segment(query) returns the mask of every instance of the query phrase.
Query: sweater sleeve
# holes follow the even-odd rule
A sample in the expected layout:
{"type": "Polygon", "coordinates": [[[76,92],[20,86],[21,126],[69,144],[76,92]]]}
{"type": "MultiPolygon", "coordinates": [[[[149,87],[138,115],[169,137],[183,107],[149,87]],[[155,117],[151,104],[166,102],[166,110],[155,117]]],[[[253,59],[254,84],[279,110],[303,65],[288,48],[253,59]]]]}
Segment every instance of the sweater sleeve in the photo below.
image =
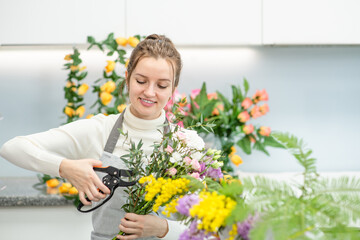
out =
{"type": "Polygon", "coordinates": [[[26,136],[22,136],[16,137],[10,140],[3,145],[0,150],[0,155],[12,163],[22,168],[55,176],[59,176],[59,167],[62,160],[66,158],[71,159],[93,158],[96,157],[96,152],[101,152],[106,140],[107,135],[110,131],[113,123],[103,115],[100,114],[90,119],[85,119],[76,121],[57,128],[51,129],[47,131],[26,136]]]}
{"type": "Polygon", "coordinates": [[[168,223],[169,230],[166,236],[163,238],[162,239],[168,240],[179,239],[179,236],[188,228],[183,222],[171,220],[167,219],[168,223]]]}

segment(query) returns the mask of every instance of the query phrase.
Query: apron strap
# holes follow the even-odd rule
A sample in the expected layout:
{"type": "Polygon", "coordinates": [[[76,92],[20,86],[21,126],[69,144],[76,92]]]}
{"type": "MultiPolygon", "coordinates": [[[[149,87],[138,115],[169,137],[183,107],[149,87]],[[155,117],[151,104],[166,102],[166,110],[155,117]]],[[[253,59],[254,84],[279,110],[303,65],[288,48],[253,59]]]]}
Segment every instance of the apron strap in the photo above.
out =
{"type": "MultiPolygon", "coordinates": [[[[104,150],[104,151],[109,153],[113,153],[114,150],[120,135],[120,133],[119,129],[123,130],[122,129],[122,127],[124,118],[124,114],[126,109],[125,108],[123,112],[122,112],[117,120],[114,125],[107,140],[104,150]]],[[[168,121],[166,117],[165,120],[164,124],[166,124],[164,127],[164,135],[169,133],[170,131],[170,126],[168,121]]]]}

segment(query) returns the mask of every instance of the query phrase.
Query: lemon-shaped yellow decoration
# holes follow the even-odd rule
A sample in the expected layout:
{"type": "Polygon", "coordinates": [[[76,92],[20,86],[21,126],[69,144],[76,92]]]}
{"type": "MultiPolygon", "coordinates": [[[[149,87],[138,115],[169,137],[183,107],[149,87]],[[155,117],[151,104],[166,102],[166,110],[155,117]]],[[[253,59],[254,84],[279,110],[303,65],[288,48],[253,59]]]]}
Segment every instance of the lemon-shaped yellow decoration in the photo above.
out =
{"type": "Polygon", "coordinates": [[[116,88],[116,85],[114,81],[107,81],[107,82],[103,84],[100,88],[101,91],[104,92],[112,93],[116,88]]]}
{"type": "Polygon", "coordinates": [[[102,92],[100,95],[100,99],[102,104],[104,105],[108,105],[111,101],[113,97],[110,93],[106,92],[102,92]]]}
{"type": "Polygon", "coordinates": [[[64,58],[64,60],[68,61],[72,60],[71,55],[72,54],[67,54],[64,58]]]}
{"type": "Polygon", "coordinates": [[[81,85],[78,89],[78,93],[81,97],[82,96],[87,92],[89,88],[88,84],[85,84],[85,83],[81,85]]]}
{"type": "Polygon", "coordinates": [[[67,116],[71,117],[75,115],[75,113],[74,109],[68,106],[66,106],[64,110],[64,112],[67,116]]]}
{"type": "Polygon", "coordinates": [[[94,115],[95,114],[90,114],[86,116],[86,119],[89,119],[93,117],[94,115]]]}
{"type": "Polygon", "coordinates": [[[68,192],[70,194],[74,195],[78,194],[78,190],[74,187],[71,187],[68,192]]]}
{"type": "Polygon", "coordinates": [[[80,118],[84,115],[85,111],[85,107],[83,106],[81,106],[77,108],[75,112],[75,115],[78,115],[80,118]]]}
{"type": "Polygon", "coordinates": [[[127,45],[128,41],[126,38],[122,37],[118,37],[117,39],[116,37],[116,43],[119,45],[121,45],[125,47],[127,45]]]}
{"type": "Polygon", "coordinates": [[[51,188],[54,188],[58,186],[60,182],[59,181],[59,180],[55,178],[53,179],[49,179],[51,180],[46,181],[46,185],[51,188]]]}
{"type": "Polygon", "coordinates": [[[128,40],[129,45],[133,47],[134,49],[138,44],[140,42],[138,38],[134,37],[129,37],[128,40]]]}
{"type": "Polygon", "coordinates": [[[108,73],[114,70],[115,66],[115,62],[110,60],[107,60],[107,64],[108,63],[106,67],[105,68],[106,73],[108,73]]]}
{"type": "Polygon", "coordinates": [[[120,112],[118,113],[122,113],[126,107],[126,104],[120,104],[122,105],[118,105],[117,110],[120,112]]]}

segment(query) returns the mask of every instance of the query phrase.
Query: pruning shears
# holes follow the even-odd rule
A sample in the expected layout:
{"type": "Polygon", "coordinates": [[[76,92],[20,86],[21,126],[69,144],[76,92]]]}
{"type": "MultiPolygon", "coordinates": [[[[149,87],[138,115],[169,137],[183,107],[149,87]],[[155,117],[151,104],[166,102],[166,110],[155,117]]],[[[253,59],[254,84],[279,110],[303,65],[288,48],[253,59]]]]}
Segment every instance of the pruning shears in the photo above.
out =
{"type": "MultiPolygon", "coordinates": [[[[88,212],[92,211],[98,208],[104,204],[109,200],[110,200],[114,193],[117,187],[127,187],[135,185],[137,181],[135,181],[127,182],[122,180],[121,177],[128,177],[126,178],[133,176],[133,172],[130,170],[118,169],[112,166],[102,167],[97,166],[93,167],[94,171],[102,172],[107,174],[102,178],[102,182],[110,189],[110,193],[108,197],[104,199],[101,203],[92,208],[87,210],[83,210],[81,209],[84,205],[81,201],[77,207],[78,211],[85,213],[88,212]]],[[[85,198],[89,201],[90,201],[87,197],[85,198]]],[[[99,192],[103,193],[100,189],[99,192]]]]}

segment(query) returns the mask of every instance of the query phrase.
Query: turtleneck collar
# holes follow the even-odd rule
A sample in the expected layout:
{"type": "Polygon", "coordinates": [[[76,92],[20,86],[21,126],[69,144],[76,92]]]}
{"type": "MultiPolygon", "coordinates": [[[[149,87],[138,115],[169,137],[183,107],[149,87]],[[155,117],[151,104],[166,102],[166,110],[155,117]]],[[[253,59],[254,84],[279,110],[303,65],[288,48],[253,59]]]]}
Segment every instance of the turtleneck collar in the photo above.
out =
{"type": "Polygon", "coordinates": [[[148,130],[161,128],[161,125],[163,125],[165,121],[165,111],[163,110],[162,109],[161,114],[158,118],[150,120],[142,119],[135,116],[131,113],[130,108],[131,105],[129,104],[126,109],[125,113],[124,114],[124,122],[131,128],[132,128],[140,130],[148,130]]]}

